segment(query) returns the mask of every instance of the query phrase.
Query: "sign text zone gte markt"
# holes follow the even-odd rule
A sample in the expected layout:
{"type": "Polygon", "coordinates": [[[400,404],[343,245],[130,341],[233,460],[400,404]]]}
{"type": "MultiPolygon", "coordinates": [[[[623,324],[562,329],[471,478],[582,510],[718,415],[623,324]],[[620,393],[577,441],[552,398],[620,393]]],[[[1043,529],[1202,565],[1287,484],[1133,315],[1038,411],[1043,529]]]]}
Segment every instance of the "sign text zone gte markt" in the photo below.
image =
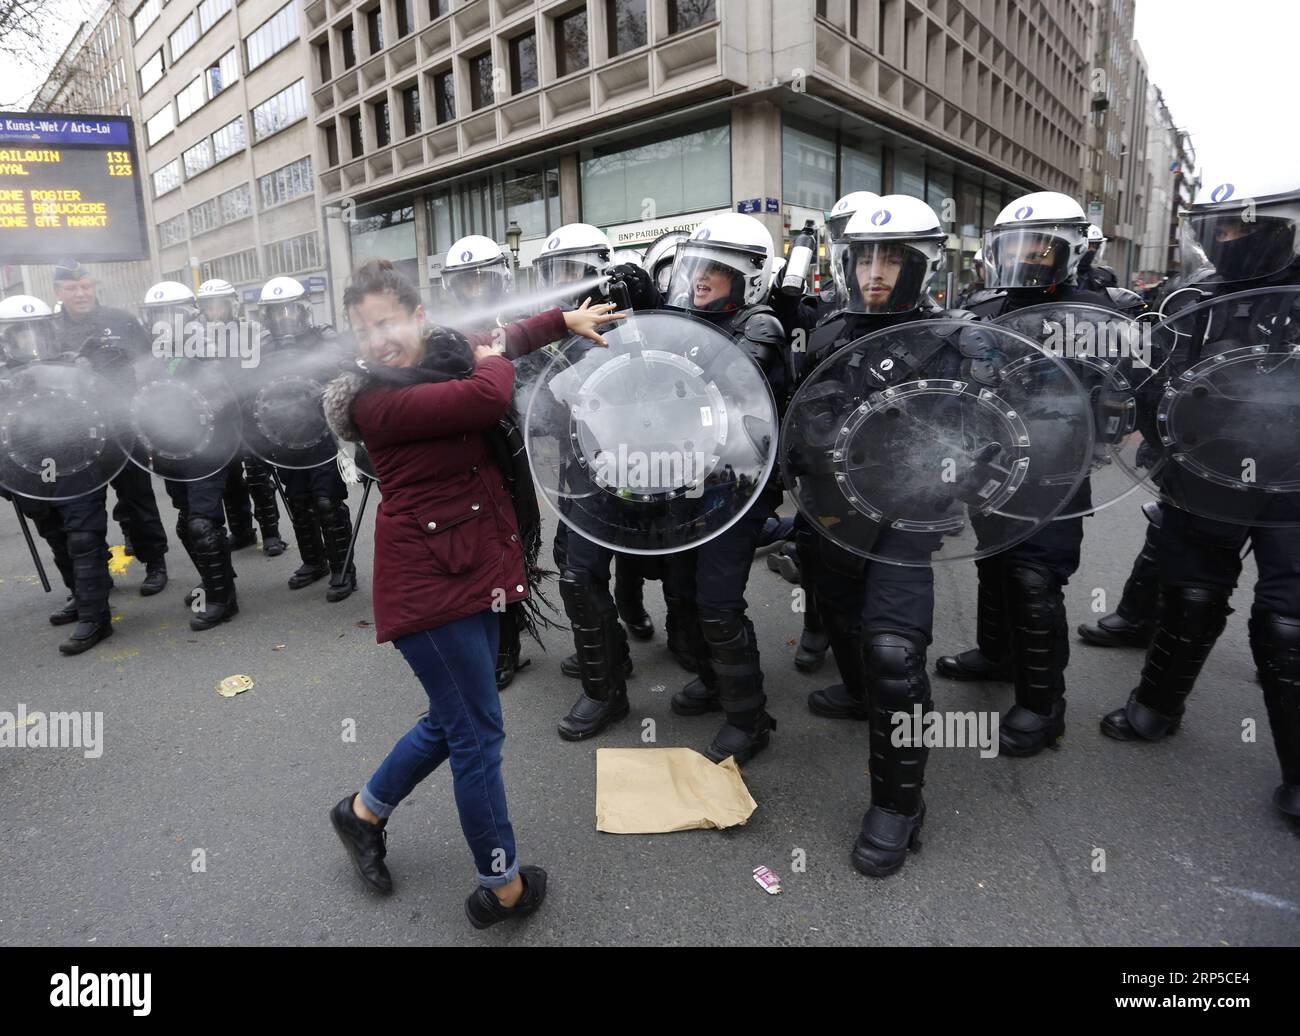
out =
{"type": "Polygon", "coordinates": [[[96,262],[148,259],[148,240],[132,119],[121,116],[46,114],[0,112],[0,262],[47,264],[67,258],[96,262]]]}

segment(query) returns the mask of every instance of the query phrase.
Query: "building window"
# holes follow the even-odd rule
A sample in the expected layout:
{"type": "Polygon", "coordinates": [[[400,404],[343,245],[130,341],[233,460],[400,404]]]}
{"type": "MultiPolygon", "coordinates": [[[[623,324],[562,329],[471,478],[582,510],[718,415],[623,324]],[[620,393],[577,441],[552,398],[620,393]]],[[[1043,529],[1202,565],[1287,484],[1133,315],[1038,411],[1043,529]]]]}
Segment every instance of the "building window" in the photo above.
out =
{"type": "Polygon", "coordinates": [[[201,35],[206,33],[223,15],[232,9],[232,0],[203,0],[198,9],[199,29],[201,35]]]}
{"type": "Polygon", "coordinates": [[[221,224],[220,211],[217,199],[215,197],[189,209],[189,219],[191,231],[191,236],[199,236],[217,229],[221,224]]]}
{"type": "Polygon", "coordinates": [[[266,276],[279,276],[308,270],[319,269],[322,265],[317,232],[313,231],[290,239],[273,243],[266,246],[266,276]]]}
{"type": "Polygon", "coordinates": [[[429,6],[430,22],[435,21],[449,13],[450,5],[448,0],[429,0],[429,6]]]}
{"type": "Polygon", "coordinates": [[[372,112],[376,134],[376,142],[378,147],[387,147],[391,142],[391,131],[389,103],[385,100],[372,105],[372,112]]]}
{"type": "Polygon", "coordinates": [[[716,0],[668,0],[667,4],[669,35],[676,34],[716,20],[716,0]]]}
{"type": "Polygon", "coordinates": [[[184,267],[170,271],[164,271],[162,279],[165,281],[170,281],[184,284],[188,284],[190,277],[190,271],[188,267],[184,267]]]}
{"type": "Polygon", "coordinates": [[[512,93],[516,94],[538,87],[538,75],[535,33],[530,32],[513,38],[509,43],[511,67],[512,93]]]}
{"type": "Polygon", "coordinates": [[[258,67],[298,38],[298,17],[292,1],[280,9],[245,38],[246,59],[249,72],[258,67]]]}
{"type": "Polygon", "coordinates": [[[413,207],[390,209],[359,206],[349,227],[352,262],[356,267],[373,258],[384,258],[392,261],[396,269],[414,283],[418,283],[418,264],[416,258],[415,216],[413,207]]]}
{"type": "Polygon", "coordinates": [[[349,25],[340,31],[340,39],[343,57],[343,63],[345,70],[354,67],[357,61],[355,47],[355,34],[353,26],[349,25]]]}
{"type": "Polygon", "coordinates": [[[358,112],[346,116],[348,127],[350,152],[352,158],[360,158],[364,152],[364,145],[361,116],[358,112]]]}
{"type": "Polygon", "coordinates": [[[175,120],[172,106],[170,100],[166,105],[146,122],[146,139],[148,146],[152,146],[172,132],[175,126],[175,120]]]}
{"type": "Polygon", "coordinates": [[[311,157],[306,156],[257,179],[261,208],[266,209],[314,193],[313,173],[311,157]]]}
{"type": "Polygon", "coordinates": [[[404,135],[408,137],[420,132],[421,128],[420,100],[418,86],[414,84],[401,90],[404,135]]]}
{"type": "Polygon", "coordinates": [[[160,15],[162,6],[162,0],[146,0],[131,16],[135,40],[139,40],[144,33],[160,15]]]}
{"type": "Polygon", "coordinates": [[[398,38],[403,38],[412,32],[415,22],[415,11],[414,0],[395,0],[395,9],[398,38]]]}
{"type": "Polygon", "coordinates": [[[584,148],[580,153],[582,220],[600,226],[641,220],[647,198],[655,199],[657,216],[731,207],[730,124],[722,121],[680,136],[647,138],[631,147],[626,142],[604,147],[584,148]]]}
{"type": "Polygon", "coordinates": [[[174,64],[178,58],[191,48],[197,41],[199,36],[197,13],[192,13],[169,37],[169,44],[172,64],[174,64]]]}
{"type": "Polygon", "coordinates": [[[163,51],[160,47],[153,55],[149,57],[141,67],[139,73],[142,93],[146,92],[161,79],[164,73],[164,64],[163,51]]]}
{"type": "Polygon", "coordinates": [[[234,283],[249,282],[259,279],[259,267],[255,248],[201,263],[200,276],[202,280],[221,278],[234,283]]]}
{"type": "Polygon", "coordinates": [[[182,153],[182,160],[186,179],[190,179],[209,168],[214,164],[213,152],[210,138],[206,138],[182,153]]]}
{"type": "Polygon", "coordinates": [[[623,54],[647,44],[646,0],[606,0],[606,18],[608,30],[608,49],[610,57],[623,54]]]}
{"type": "Polygon", "coordinates": [[[854,138],[846,136],[841,139],[839,154],[840,185],[836,192],[837,198],[852,191],[867,191],[883,195],[883,164],[882,151],[879,144],[862,142],[854,138]]]}
{"type": "Polygon", "coordinates": [[[332,77],[332,72],[330,50],[327,42],[316,47],[319,68],[322,82],[328,82],[332,77]]]}
{"type": "Polygon", "coordinates": [[[525,238],[541,238],[560,225],[558,162],[553,161],[544,165],[508,167],[489,174],[464,180],[451,187],[438,190],[427,197],[426,210],[430,253],[443,253],[460,237],[473,233],[502,240],[511,221],[518,222],[525,238]]]}
{"type": "Polygon", "coordinates": [[[228,224],[252,215],[252,194],[248,184],[244,183],[218,196],[221,219],[223,224],[228,224]]]}
{"type": "Polygon", "coordinates": [[[384,47],[384,40],[382,16],[382,9],[378,6],[365,13],[369,47],[369,53],[373,55],[379,53],[384,47]]]}
{"type": "Polygon", "coordinates": [[[306,94],[303,80],[298,80],[296,83],[274,95],[252,109],[254,144],[283,129],[292,123],[306,116],[306,94]]]}
{"type": "Polygon", "coordinates": [[[478,110],[491,104],[493,100],[493,92],[492,59],[490,51],[468,58],[471,100],[472,110],[478,110]]]}
{"type": "Polygon", "coordinates": [[[176,104],[178,120],[183,122],[208,101],[203,76],[196,76],[176,97],[176,104]]]}
{"type": "Polygon", "coordinates": [[[454,76],[452,71],[448,70],[434,75],[434,86],[436,117],[437,124],[442,124],[456,119],[454,76]]]}
{"type": "MultiPolygon", "coordinates": [[[[782,130],[782,166],[783,200],[788,203],[815,209],[829,211],[840,196],[837,192],[837,148],[835,139],[797,129],[787,124],[782,130]]],[[[869,188],[854,186],[854,190],[869,188]]]]}
{"type": "Polygon", "coordinates": [[[340,161],[337,130],[333,125],[326,127],[324,131],[327,156],[327,164],[331,167],[338,165],[340,161]]]}
{"type": "Polygon", "coordinates": [[[587,14],[584,8],[555,19],[556,55],[557,75],[561,77],[589,66],[588,47],[587,14]]]}
{"type": "Polygon", "coordinates": [[[185,212],[158,224],[158,233],[160,248],[184,242],[187,237],[187,220],[185,212]]]}
{"type": "Polygon", "coordinates": [[[216,97],[219,93],[228,88],[239,78],[239,67],[237,51],[233,47],[221,57],[216,65],[211,66],[206,70],[207,86],[207,94],[209,99],[216,97]]]}
{"type": "Polygon", "coordinates": [[[214,151],[214,162],[220,162],[244,149],[247,143],[243,118],[240,116],[215,131],[212,138],[214,151]]]}

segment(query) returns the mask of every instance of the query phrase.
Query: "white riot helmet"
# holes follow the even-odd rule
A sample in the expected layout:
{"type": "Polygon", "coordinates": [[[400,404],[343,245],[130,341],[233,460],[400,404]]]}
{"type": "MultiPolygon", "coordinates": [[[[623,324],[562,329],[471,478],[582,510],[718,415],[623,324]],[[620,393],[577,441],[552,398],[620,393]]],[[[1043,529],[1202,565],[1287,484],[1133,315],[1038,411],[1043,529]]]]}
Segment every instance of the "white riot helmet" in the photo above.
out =
{"type": "Polygon", "coordinates": [[[596,227],[583,223],[575,223],[559,227],[544,243],[541,252],[533,262],[540,282],[545,288],[556,289],[568,284],[585,284],[572,294],[561,299],[577,305],[588,296],[596,299],[604,296],[605,285],[593,283],[595,279],[605,276],[612,265],[613,248],[605,235],[596,227]]]}
{"type": "Polygon", "coordinates": [[[1088,222],[1078,202],[1066,195],[1056,192],[1036,192],[1019,198],[1004,208],[985,237],[985,252],[999,288],[1044,288],[1067,281],[1075,272],[1088,244],[1088,222]]]}
{"type": "Polygon", "coordinates": [[[975,281],[986,287],[992,286],[995,279],[995,273],[990,264],[986,262],[983,248],[978,248],[972,257],[972,263],[975,281]]]}
{"type": "Polygon", "coordinates": [[[262,288],[259,298],[259,308],[260,322],[276,340],[304,335],[311,326],[311,313],[306,290],[299,281],[292,277],[280,276],[270,279],[262,288]]]}
{"type": "Polygon", "coordinates": [[[876,208],[859,210],[848,222],[839,241],[832,243],[832,269],[839,295],[849,312],[876,314],[904,313],[916,309],[925,299],[929,284],[942,262],[947,237],[934,210],[920,199],[903,195],[888,195],[880,198],[876,208]]]}
{"type": "Polygon", "coordinates": [[[222,279],[212,279],[201,283],[195,297],[201,314],[205,322],[228,322],[238,319],[239,294],[230,282],[222,279]]]}
{"type": "Polygon", "coordinates": [[[693,231],[688,239],[678,246],[667,295],[667,304],[671,307],[699,313],[719,313],[757,304],[769,297],[774,250],[771,234],[760,221],[749,215],[737,213],[725,213],[710,218],[693,231]]]}
{"type": "Polygon", "coordinates": [[[859,191],[850,193],[839,199],[831,209],[831,213],[825,225],[829,243],[833,243],[841,239],[848,222],[855,213],[863,209],[873,212],[879,207],[880,196],[872,192],[859,191]]]}
{"type": "Polygon", "coordinates": [[[667,297],[668,290],[677,248],[681,243],[689,238],[689,232],[683,230],[667,231],[659,237],[648,247],[642,266],[650,275],[661,298],[667,297]]]}
{"type": "Polygon", "coordinates": [[[644,268],[644,257],[640,251],[630,248],[625,247],[615,249],[612,255],[612,264],[616,266],[629,264],[640,268],[644,268]]]}
{"type": "Polygon", "coordinates": [[[1102,263],[1108,239],[1102,230],[1094,224],[1089,224],[1087,231],[1087,244],[1088,250],[1093,252],[1093,264],[1098,266],[1102,263]]]}
{"type": "Polygon", "coordinates": [[[35,361],[49,356],[53,346],[51,321],[53,314],[49,306],[39,298],[27,295],[14,295],[0,301],[0,361],[17,364],[35,361]]]}
{"type": "Polygon", "coordinates": [[[194,292],[184,284],[176,281],[161,281],[150,287],[147,291],[141,305],[143,321],[148,328],[160,322],[171,326],[178,317],[182,323],[195,320],[198,314],[194,292]]]}
{"type": "Polygon", "coordinates": [[[448,251],[442,273],[443,283],[457,301],[464,305],[485,304],[500,305],[513,287],[513,273],[510,259],[498,243],[482,235],[469,235],[456,241],[448,251]]]}
{"type": "Polygon", "coordinates": [[[1197,284],[1237,284],[1267,279],[1281,273],[1300,258],[1300,173],[1285,170],[1261,175],[1241,171],[1247,175],[1219,180],[1219,172],[1204,178],[1191,206],[1180,217],[1180,252],[1184,277],[1194,276],[1197,284]]]}

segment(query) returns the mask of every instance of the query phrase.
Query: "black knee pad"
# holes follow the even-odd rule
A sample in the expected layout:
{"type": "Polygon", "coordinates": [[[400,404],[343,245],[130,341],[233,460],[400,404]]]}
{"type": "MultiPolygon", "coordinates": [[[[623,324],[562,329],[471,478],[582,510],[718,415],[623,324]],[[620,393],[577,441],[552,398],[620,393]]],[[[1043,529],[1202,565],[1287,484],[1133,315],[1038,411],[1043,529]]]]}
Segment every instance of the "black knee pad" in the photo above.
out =
{"type": "Polygon", "coordinates": [[[1065,624],[1065,608],[1060,581],[1052,572],[1044,567],[1014,561],[1004,567],[1005,586],[1009,595],[1008,605],[1016,611],[1019,620],[1036,628],[1045,628],[1065,624]]]}
{"type": "Polygon", "coordinates": [[[93,556],[102,549],[105,539],[103,534],[89,531],[72,531],[67,534],[67,547],[69,555],[74,558],[93,556]]]}
{"type": "Polygon", "coordinates": [[[928,708],[930,701],[930,687],[925,671],[925,643],[920,637],[887,630],[869,630],[863,636],[862,653],[867,684],[871,694],[873,708],[889,712],[901,710],[905,711],[918,704],[928,708]]]}
{"type": "Polygon", "coordinates": [[[1175,633],[1182,639],[1197,642],[1212,641],[1221,634],[1232,611],[1228,603],[1230,595],[1225,589],[1213,587],[1173,587],[1163,586],[1162,599],[1165,605],[1162,615],[1162,624],[1174,627],[1169,631],[1175,633]]]}
{"type": "Polygon", "coordinates": [[[748,623],[743,612],[726,609],[698,608],[700,624],[707,642],[712,646],[737,646],[743,644],[748,623]]]}
{"type": "Polygon", "coordinates": [[[224,531],[211,520],[203,517],[191,517],[187,523],[186,528],[190,543],[197,549],[212,549],[219,545],[224,538],[224,531]]]}
{"type": "Polygon", "coordinates": [[[311,504],[313,512],[320,518],[329,518],[334,512],[339,503],[328,497],[318,496],[312,499],[311,504]]]}
{"type": "Polygon", "coordinates": [[[1257,608],[1252,610],[1249,626],[1249,637],[1253,658],[1262,675],[1266,674],[1290,682],[1300,681],[1300,617],[1288,616],[1257,608]]]}

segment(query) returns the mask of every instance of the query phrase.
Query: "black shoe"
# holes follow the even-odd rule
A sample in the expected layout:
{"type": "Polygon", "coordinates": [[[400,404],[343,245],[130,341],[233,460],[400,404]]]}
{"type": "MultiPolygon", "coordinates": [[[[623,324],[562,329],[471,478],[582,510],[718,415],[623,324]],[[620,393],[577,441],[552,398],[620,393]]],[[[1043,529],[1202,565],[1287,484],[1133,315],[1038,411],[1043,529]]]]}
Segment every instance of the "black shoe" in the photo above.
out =
{"type": "MultiPolygon", "coordinates": [[[[581,670],[576,651],[561,660],[561,673],[567,677],[581,679],[581,670]]],[[[624,663],[624,678],[630,678],[633,674],[633,663],[629,656],[624,663]]]]}
{"type": "Polygon", "coordinates": [[[332,580],[326,593],[326,601],[333,603],[340,602],[344,600],[357,590],[357,576],[354,568],[347,572],[342,580],[337,582],[332,580]]]}
{"type": "Polygon", "coordinates": [[[788,553],[780,552],[769,554],[767,560],[769,568],[777,572],[789,583],[800,586],[800,569],[798,560],[792,549],[788,553]]]}
{"type": "Polygon", "coordinates": [[[69,624],[78,621],[78,612],[74,596],[68,595],[64,608],[49,614],[49,622],[56,626],[69,624]]]}
{"type": "Polygon", "coordinates": [[[813,673],[819,670],[823,665],[830,643],[828,635],[824,633],[816,633],[805,629],[801,635],[794,661],[795,667],[800,671],[806,673],[813,673]]]}
{"type": "Polygon", "coordinates": [[[517,654],[512,656],[499,654],[495,671],[496,684],[499,691],[506,689],[512,682],[517,673],[532,663],[530,659],[520,660],[517,654]]]}
{"type": "Polygon", "coordinates": [[[1273,798],[1274,806],[1289,820],[1294,824],[1300,825],[1300,784],[1289,784],[1283,783],[1276,788],[1273,798]]]}
{"type": "Polygon", "coordinates": [[[582,694],[566,716],[559,722],[558,731],[561,738],[570,741],[580,741],[597,735],[609,725],[627,716],[630,708],[626,692],[614,694],[609,700],[599,701],[582,694]]]}
{"type": "Polygon", "coordinates": [[[239,611],[236,597],[232,590],[228,600],[223,602],[209,600],[204,610],[192,617],[189,624],[192,631],[198,632],[211,629],[234,618],[239,611]]]}
{"type": "Polygon", "coordinates": [[[1081,640],[1094,646],[1109,647],[1148,647],[1154,633],[1154,625],[1150,623],[1138,624],[1131,623],[1116,612],[1101,618],[1096,623],[1079,625],[1076,630],[1081,640]]]}
{"type": "Polygon", "coordinates": [[[265,556],[272,557],[276,557],[282,555],[287,548],[284,540],[280,538],[278,534],[264,532],[262,550],[265,556]]]}
{"type": "Polygon", "coordinates": [[[696,716],[721,710],[721,701],[716,690],[710,691],[703,683],[701,679],[697,677],[686,684],[684,688],[673,696],[670,702],[671,711],[680,716],[696,716]]]}
{"type": "Polygon", "coordinates": [[[291,590],[301,589],[329,575],[329,569],[327,564],[314,565],[309,563],[305,563],[293,573],[287,584],[291,590]]]}
{"type": "Polygon", "coordinates": [[[753,731],[747,731],[728,722],[722,726],[704,753],[707,758],[716,763],[720,763],[733,756],[737,763],[743,765],[769,744],[770,733],[777,728],[777,721],[764,711],[757,722],[753,731]]]}
{"type": "Polygon", "coordinates": [[[653,638],[655,631],[654,623],[647,613],[643,612],[640,617],[632,618],[620,617],[630,636],[637,640],[646,641],[653,638]]]}
{"type": "Polygon", "coordinates": [[[160,559],[146,564],[146,576],[141,585],[139,591],[140,595],[145,597],[155,595],[165,589],[168,581],[168,574],[165,561],[160,559]]]}
{"type": "Polygon", "coordinates": [[[330,810],[330,819],[333,827],[348,853],[359,875],[366,884],[374,890],[385,894],[392,891],[392,880],[384,861],[386,854],[386,827],[364,821],[353,812],[354,795],[349,795],[330,810]]]}
{"type": "Polygon", "coordinates": [[[961,681],[999,681],[1010,682],[1015,678],[1010,665],[995,662],[985,657],[977,647],[953,656],[941,656],[937,659],[935,669],[939,675],[949,679],[961,681]]]}
{"type": "Polygon", "coordinates": [[[68,640],[59,645],[59,651],[66,656],[77,655],[89,650],[101,641],[110,637],[113,633],[110,615],[106,614],[97,621],[79,621],[68,640]]]}
{"type": "Polygon", "coordinates": [[[251,525],[250,527],[239,529],[231,529],[229,539],[230,549],[233,551],[247,548],[256,544],[257,540],[257,536],[251,525]]]}
{"type": "Polygon", "coordinates": [[[1100,729],[1103,734],[1116,740],[1129,741],[1157,741],[1177,732],[1181,724],[1182,714],[1168,715],[1154,710],[1138,701],[1134,691],[1125,706],[1108,713],[1100,722],[1100,729]]]}
{"type": "Polygon", "coordinates": [[[503,920],[517,920],[533,913],[544,903],[547,887],[547,874],[540,866],[525,865],[518,870],[524,886],[522,895],[513,907],[505,907],[491,890],[480,885],[467,899],[465,908],[467,918],[476,929],[483,930],[503,920]]]}
{"type": "Polygon", "coordinates": [[[1064,731],[1065,699],[1057,699],[1050,716],[1044,716],[1017,705],[1013,706],[1002,719],[999,726],[1000,751],[1004,754],[1021,757],[1036,755],[1045,748],[1055,748],[1064,731]]]}
{"type": "Polygon", "coordinates": [[[814,714],[825,718],[840,719],[867,720],[869,716],[869,711],[865,700],[852,697],[845,684],[836,684],[829,687],[811,692],[808,697],[808,708],[814,714]]]}
{"type": "Polygon", "coordinates": [[[917,813],[909,816],[872,805],[864,817],[862,827],[851,854],[852,865],[860,872],[871,877],[885,877],[898,871],[905,863],[908,851],[920,851],[920,833],[925,816],[925,807],[923,802],[917,813]]]}

